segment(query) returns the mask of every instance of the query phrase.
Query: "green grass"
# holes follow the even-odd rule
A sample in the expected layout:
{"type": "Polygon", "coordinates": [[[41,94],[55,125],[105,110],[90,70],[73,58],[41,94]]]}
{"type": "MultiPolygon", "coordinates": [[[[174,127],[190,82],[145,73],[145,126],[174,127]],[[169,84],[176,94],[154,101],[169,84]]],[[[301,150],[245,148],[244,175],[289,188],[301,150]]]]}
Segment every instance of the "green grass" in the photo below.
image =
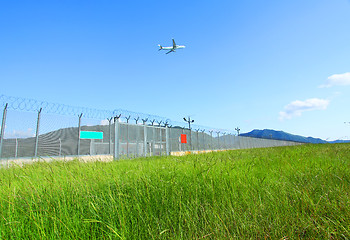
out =
{"type": "Polygon", "coordinates": [[[241,150],[176,157],[156,157],[112,162],[108,163],[100,162],[81,163],[77,161],[63,162],[39,163],[0,170],[0,239],[266,239],[350,239],[350,144],[328,144],[326,145],[309,145],[260,149],[241,150]]]}

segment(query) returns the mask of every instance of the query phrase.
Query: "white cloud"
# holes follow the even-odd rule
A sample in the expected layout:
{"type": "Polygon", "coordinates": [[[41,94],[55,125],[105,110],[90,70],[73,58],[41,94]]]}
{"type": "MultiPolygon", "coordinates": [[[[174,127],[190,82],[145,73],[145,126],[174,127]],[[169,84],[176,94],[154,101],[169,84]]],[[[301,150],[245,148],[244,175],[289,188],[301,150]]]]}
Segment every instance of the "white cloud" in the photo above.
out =
{"type": "Polygon", "coordinates": [[[12,130],[11,132],[7,132],[5,131],[4,137],[7,138],[24,138],[35,137],[35,133],[34,133],[32,128],[28,128],[26,131],[18,130],[12,130]]]}
{"type": "Polygon", "coordinates": [[[308,99],[304,101],[302,101],[296,100],[285,106],[284,111],[279,112],[279,119],[282,121],[286,119],[291,119],[292,117],[296,117],[301,116],[302,112],[316,110],[325,110],[328,106],[330,101],[325,99],[311,98],[313,99],[308,99]]]}
{"type": "Polygon", "coordinates": [[[326,88],[334,86],[341,86],[350,85],[350,72],[346,72],[348,73],[339,74],[335,74],[330,76],[327,81],[326,83],[318,87],[322,88],[326,88]]]}

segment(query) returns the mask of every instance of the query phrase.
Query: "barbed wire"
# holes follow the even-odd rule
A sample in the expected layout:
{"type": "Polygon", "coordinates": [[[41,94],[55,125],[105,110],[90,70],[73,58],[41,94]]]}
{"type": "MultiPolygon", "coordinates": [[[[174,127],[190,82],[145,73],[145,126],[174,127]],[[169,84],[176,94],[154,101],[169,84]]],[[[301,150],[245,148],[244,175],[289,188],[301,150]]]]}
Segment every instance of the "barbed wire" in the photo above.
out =
{"type": "MultiPolygon", "coordinates": [[[[82,112],[84,118],[96,119],[100,120],[107,119],[113,117],[118,116],[122,119],[128,118],[133,119],[139,119],[141,123],[143,119],[150,123],[157,125],[166,125],[170,126],[175,127],[187,128],[187,123],[184,122],[174,121],[168,118],[160,116],[142,113],[134,112],[122,109],[106,110],[91,108],[74,106],[64,105],[66,104],[53,103],[32,99],[2,95],[0,95],[0,105],[2,109],[8,104],[7,108],[12,110],[33,112],[37,112],[42,108],[42,113],[55,114],[61,115],[76,116],[80,115],[82,112]]],[[[225,129],[221,129],[198,125],[193,123],[191,129],[200,131],[211,132],[209,131],[231,134],[235,131],[225,129]]]]}
{"type": "Polygon", "coordinates": [[[75,116],[79,114],[83,113],[85,117],[95,119],[103,119],[112,116],[112,111],[96,109],[81,107],[71,106],[63,104],[53,103],[31,99],[1,95],[0,96],[0,102],[3,107],[7,102],[8,106],[8,109],[24,111],[35,112],[39,111],[42,107],[42,113],[48,113],[62,115],[68,115],[75,116]]]}

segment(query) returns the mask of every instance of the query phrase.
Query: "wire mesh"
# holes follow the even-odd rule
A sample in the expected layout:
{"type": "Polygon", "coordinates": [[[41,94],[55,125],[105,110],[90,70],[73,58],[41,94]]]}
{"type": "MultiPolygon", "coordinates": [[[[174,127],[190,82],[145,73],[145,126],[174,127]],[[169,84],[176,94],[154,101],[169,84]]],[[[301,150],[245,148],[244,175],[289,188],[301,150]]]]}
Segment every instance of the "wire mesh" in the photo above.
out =
{"type": "Polygon", "coordinates": [[[36,152],[38,157],[49,156],[110,155],[121,158],[130,158],[142,156],[157,156],[166,155],[172,152],[185,151],[219,150],[283,146],[299,144],[294,142],[236,136],[231,130],[217,129],[191,124],[191,131],[186,122],[178,122],[162,117],[118,109],[112,111],[70,106],[28,99],[0,95],[0,105],[4,108],[8,102],[4,132],[0,146],[2,146],[0,158],[11,158],[34,157],[36,152]],[[81,131],[102,133],[102,139],[87,138],[80,138],[81,131]],[[186,136],[186,142],[181,142],[182,136],[186,136]],[[38,138],[35,138],[38,126],[38,138]],[[117,147],[114,143],[117,138],[117,147]],[[40,115],[38,109],[42,109],[40,115]],[[141,125],[139,119],[143,120],[141,125]]]}
{"type": "Polygon", "coordinates": [[[24,113],[17,111],[9,109],[7,112],[6,122],[4,131],[2,155],[1,157],[5,158],[17,156],[18,157],[29,157],[34,156],[35,146],[36,117],[37,119],[36,113],[30,112],[26,112],[24,113]]]}

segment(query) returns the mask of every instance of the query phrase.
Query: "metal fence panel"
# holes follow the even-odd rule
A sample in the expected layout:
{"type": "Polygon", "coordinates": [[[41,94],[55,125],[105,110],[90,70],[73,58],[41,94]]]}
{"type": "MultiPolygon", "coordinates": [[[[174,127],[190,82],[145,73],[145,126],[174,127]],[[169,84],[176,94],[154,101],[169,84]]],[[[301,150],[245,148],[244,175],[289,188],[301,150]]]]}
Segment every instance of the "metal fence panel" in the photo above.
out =
{"type": "Polygon", "coordinates": [[[32,112],[22,112],[9,109],[7,112],[7,117],[4,131],[3,144],[2,154],[1,158],[24,157],[30,157],[34,156],[35,140],[35,135],[37,114],[32,112]]]}
{"type": "Polygon", "coordinates": [[[13,108],[26,109],[25,101],[17,101],[15,106],[3,109],[6,114],[1,144],[2,149],[0,158],[12,158],[53,156],[102,155],[112,155],[116,158],[131,158],[143,156],[158,156],[167,155],[171,152],[184,151],[222,150],[229,149],[239,149],[295,145],[299,143],[269,139],[265,139],[237,136],[221,130],[208,130],[201,128],[189,129],[181,126],[169,127],[161,124],[161,121],[143,119],[142,124],[138,122],[141,117],[133,118],[129,115],[123,118],[119,115],[113,115],[109,112],[101,111],[96,115],[94,111],[86,109],[86,115],[83,108],[75,108],[64,106],[72,111],[72,114],[61,114],[57,105],[46,105],[50,111],[43,106],[42,112],[38,109],[33,111],[15,110],[13,108]],[[80,138],[80,131],[102,132],[102,139],[86,139],[80,138]],[[187,142],[182,144],[181,139],[182,134],[186,135],[187,142]],[[57,107],[59,113],[52,113],[51,110],[57,107]],[[38,131],[38,138],[35,137],[38,131]],[[82,110],[78,115],[78,110],[82,110]]]}

